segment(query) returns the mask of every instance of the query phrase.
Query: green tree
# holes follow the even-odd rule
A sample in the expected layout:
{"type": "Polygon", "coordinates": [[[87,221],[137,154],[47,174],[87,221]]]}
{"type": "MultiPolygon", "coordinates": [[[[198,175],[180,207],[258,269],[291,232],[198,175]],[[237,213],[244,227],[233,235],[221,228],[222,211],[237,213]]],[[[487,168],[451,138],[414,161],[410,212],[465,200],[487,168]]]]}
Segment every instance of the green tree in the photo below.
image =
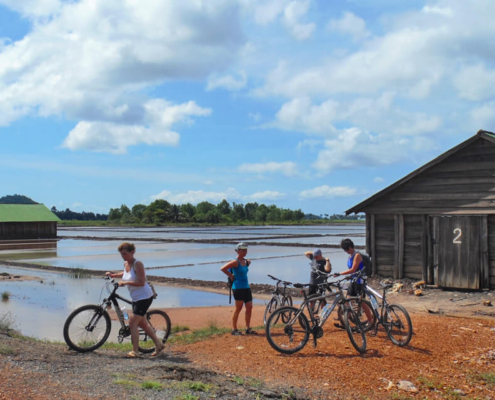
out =
{"type": "Polygon", "coordinates": [[[229,215],[231,211],[231,207],[228,201],[224,199],[216,206],[221,215],[229,215]]]}
{"type": "Polygon", "coordinates": [[[174,205],[171,206],[170,213],[171,216],[173,221],[176,223],[182,221],[183,217],[180,206],[174,204],[174,205]]]}
{"type": "Polygon", "coordinates": [[[120,208],[111,208],[109,212],[109,214],[108,219],[112,221],[120,220],[122,216],[122,214],[120,210],[120,208]]]}
{"type": "Polygon", "coordinates": [[[120,208],[121,216],[130,216],[131,214],[131,210],[124,204],[122,204],[120,208]]]}
{"type": "Polygon", "coordinates": [[[182,215],[187,219],[191,219],[195,214],[196,212],[196,208],[190,203],[185,203],[187,204],[183,204],[180,206],[182,215]]]}
{"type": "Polygon", "coordinates": [[[138,220],[142,220],[143,218],[144,213],[146,210],[146,205],[141,204],[137,204],[133,206],[131,211],[131,215],[138,220]]]}
{"type": "Polygon", "coordinates": [[[255,219],[255,213],[259,205],[257,205],[259,204],[255,202],[253,203],[247,203],[244,207],[245,214],[245,218],[250,221],[254,221],[255,219]]]}
{"type": "Polygon", "coordinates": [[[215,209],[216,207],[215,205],[207,201],[204,201],[197,204],[196,209],[196,213],[205,214],[206,214],[211,210],[215,209]]]}
{"type": "Polygon", "coordinates": [[[257,222],[264,222],[267,220],[267,216],[269,211],[267,206],[263,204],[260,204],[257,208],[255,212],[254,219],[257,222]]]}
{"type": "Polygon", "coordinates": [[[232,209],[231,214],[230,214],[233,221],[244,220],[245,218],[245,213],[243,204],[236,204],[234,201],[232,209]]]}

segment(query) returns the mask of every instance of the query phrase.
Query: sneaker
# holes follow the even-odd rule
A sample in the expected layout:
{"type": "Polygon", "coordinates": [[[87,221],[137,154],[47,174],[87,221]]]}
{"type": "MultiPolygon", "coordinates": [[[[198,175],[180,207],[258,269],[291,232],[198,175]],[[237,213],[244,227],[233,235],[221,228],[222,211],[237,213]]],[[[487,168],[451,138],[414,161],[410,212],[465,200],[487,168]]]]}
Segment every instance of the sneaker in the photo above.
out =
{"type": "Polygon", "coordinates": [[[239,330],[235,329],[231,331],[231,335],[238,336],[242,335],[242,334],[239,330]]]}
{"type": "Polygon", "coordinates": [[[344,326],[339,323],[334,323],[334,326],[341,329],[345,329],[345,326],[344,326]]]}
{"type": "Polygon", "coordinates": [[[250,335],[257,335],[257,332],[255,331],[251,328],[247,328],[245,331],[245,334],[250,335]]]}

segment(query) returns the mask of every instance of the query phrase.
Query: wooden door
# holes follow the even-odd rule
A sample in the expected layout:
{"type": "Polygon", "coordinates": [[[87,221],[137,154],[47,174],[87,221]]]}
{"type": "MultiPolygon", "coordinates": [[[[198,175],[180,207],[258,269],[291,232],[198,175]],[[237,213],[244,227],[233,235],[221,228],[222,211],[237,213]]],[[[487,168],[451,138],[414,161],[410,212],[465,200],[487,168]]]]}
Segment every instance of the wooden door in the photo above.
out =
{"type": "Polygon", "coordinates": [[[437,216],[433,218],[434,257],[434,261],[437,267],[435,275],[436,284],[441,287],[469,289],[480,289],[480,278],[482,266],[481,244],[482,228],[482,217],[474,216],[437,216]]]}

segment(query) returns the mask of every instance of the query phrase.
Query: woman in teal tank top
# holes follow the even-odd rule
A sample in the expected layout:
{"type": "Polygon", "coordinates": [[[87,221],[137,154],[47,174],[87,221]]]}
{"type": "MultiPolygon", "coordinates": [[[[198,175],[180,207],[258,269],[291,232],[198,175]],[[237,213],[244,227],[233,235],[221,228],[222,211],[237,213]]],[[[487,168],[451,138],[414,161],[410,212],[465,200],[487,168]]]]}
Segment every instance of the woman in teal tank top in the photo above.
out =
{"type": "Polygon", "coordinates": [[[247,254],[247,244],[241,242],[236,246],[235,250],[238,256],[235,260],[230,261],[221,267],[221,271],[227,275],[231,283],[235,301],[235,311],[232,318],[232,323],[233,327],[232,331],[232,335],[241,335],[241,333],[237,327],[238,317],[245,303],[245,310],[246,334],[257,334],[254,330],[251,329],[250,324],[252,313],[252,295],[247,276],[249,271],[250,261],[244,258],[247,254]]]}

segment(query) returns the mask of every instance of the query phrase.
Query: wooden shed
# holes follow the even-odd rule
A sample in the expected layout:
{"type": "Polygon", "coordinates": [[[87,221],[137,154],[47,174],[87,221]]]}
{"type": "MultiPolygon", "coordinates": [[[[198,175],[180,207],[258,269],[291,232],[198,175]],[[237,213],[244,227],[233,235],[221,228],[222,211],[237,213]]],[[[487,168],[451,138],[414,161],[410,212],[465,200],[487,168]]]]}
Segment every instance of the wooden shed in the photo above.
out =
{"type": "Polygon", "coordinates": [[[372,257],[374,274],[400,279],[404,278],[423,279],[429,284],[447,288],[478,289],[495,289],[495,133],[480,130],[477,134],[369,198],[348,210],[346,214],[362,212],[366,213],[366,250],[372,257]]]}
{"type": "Polygon", "coordinates": [[[40,239],[57,238],[57,222],[61,220],[45,206],[42,204],[0,204],[0,240],[40,239]]]}

